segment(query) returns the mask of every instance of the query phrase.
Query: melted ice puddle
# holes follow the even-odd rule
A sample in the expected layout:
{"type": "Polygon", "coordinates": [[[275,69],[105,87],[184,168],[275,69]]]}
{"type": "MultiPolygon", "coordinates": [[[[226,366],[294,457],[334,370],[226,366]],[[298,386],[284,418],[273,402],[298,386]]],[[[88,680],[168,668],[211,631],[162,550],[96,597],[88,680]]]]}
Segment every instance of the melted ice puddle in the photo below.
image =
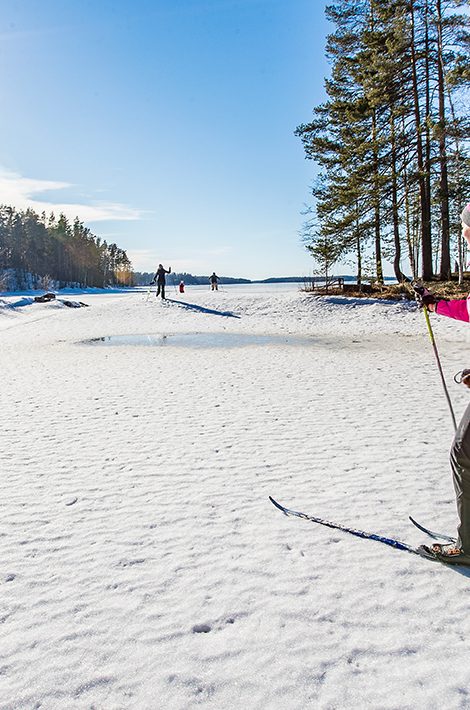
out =
{"type": "Polygon", "coordinates": [[[242,347],[249,346],[272,345],[311,346],[314,342],[313,338],[299,336],[261,335],[230,333],[190,333],[168,334],[138,335],[123,335],[107,336],[91,339],[83,342],[93,345],[118,346],[128,345],[135,346],[172,346],[193,348],[242,347]]]}

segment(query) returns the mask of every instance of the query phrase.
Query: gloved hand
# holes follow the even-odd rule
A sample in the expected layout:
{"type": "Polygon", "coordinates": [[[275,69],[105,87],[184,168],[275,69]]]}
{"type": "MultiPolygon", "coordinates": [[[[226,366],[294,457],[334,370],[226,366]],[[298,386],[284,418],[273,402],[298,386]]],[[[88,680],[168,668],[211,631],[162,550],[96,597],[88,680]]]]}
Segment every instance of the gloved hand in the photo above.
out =
{"type": "Polygon", "coordinates": [[[439,299],[437,299],[428,289],[423,286],[417,285],[412,285],[415,292],[417,302],[420,308],[425,308],[429,311],[434,311],[436,308],[429,308],[429,306],[436,305],[439,299]]]}
{"type": "Polygon", "coordinates": [[[467,387],[470,388],[470,369],[464,369],[454,375],[454,381],[458,384],[463,384],[467,387]]]}
{"type": "Polygon", "coordinates": [[[461,374],[461,383],[470,388],[470,369],[464,369],[461,374]]]}

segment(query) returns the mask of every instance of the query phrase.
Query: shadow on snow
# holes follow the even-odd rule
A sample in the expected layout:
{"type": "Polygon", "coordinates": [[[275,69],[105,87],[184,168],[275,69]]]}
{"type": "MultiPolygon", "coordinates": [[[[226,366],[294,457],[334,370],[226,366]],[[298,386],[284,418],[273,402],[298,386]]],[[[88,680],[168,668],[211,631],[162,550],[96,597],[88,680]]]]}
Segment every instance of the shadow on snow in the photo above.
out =
{"type": "Polygon", "coordinates": [[[229,311],[220,311],[203,307],[198,305],[177,300],[168,298],[167,297],[166,301],[180,306],[187,309],[196,311],[208,314],[221,316],[226,317],[231,317],[235,318],[240,319],[241,317],[229,311]]]}

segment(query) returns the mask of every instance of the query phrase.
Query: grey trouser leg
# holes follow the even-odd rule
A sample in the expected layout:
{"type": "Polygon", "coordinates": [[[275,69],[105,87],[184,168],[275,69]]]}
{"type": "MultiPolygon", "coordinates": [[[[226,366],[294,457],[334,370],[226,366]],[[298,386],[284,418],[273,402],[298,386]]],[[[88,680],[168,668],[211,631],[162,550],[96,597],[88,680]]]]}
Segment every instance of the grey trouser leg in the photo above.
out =
{"type": "Polygon", "coordinates": [[[453,475],[453,479],[456,496],[457,510],[460,522],[458,528],[458,545],[468,554],[470,554],[470,406],[469,404],[460,422],[450,452],[450,461],[453,475]]]}

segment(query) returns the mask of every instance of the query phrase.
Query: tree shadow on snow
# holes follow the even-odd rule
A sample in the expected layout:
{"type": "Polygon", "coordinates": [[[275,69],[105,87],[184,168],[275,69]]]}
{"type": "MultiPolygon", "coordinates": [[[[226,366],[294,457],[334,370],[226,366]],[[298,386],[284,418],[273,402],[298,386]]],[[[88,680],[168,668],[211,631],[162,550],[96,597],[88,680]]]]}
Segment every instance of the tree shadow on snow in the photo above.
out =
{"type": "Polygon", "coordinates": [[[397,305],[407,303],[415,305],[415,302],[391,300],[392,299],[364,298],[358,298],[343,296],[330,296],[326,295],[323,297],[325,302],[337,305],[344,305],[352,307],[374,305],[378,304],[381,305],[397,305]]]}
{"type": "Polygon", "coordinates": [[[242,317],[229,311],[220,311],[204,307],[194,304],[186,302],[173,299],[167,298],[167,302],[173,303],[187,309],[213,315],[217,315],[225,317],[231,317],[239,319],[242,317]]]}

